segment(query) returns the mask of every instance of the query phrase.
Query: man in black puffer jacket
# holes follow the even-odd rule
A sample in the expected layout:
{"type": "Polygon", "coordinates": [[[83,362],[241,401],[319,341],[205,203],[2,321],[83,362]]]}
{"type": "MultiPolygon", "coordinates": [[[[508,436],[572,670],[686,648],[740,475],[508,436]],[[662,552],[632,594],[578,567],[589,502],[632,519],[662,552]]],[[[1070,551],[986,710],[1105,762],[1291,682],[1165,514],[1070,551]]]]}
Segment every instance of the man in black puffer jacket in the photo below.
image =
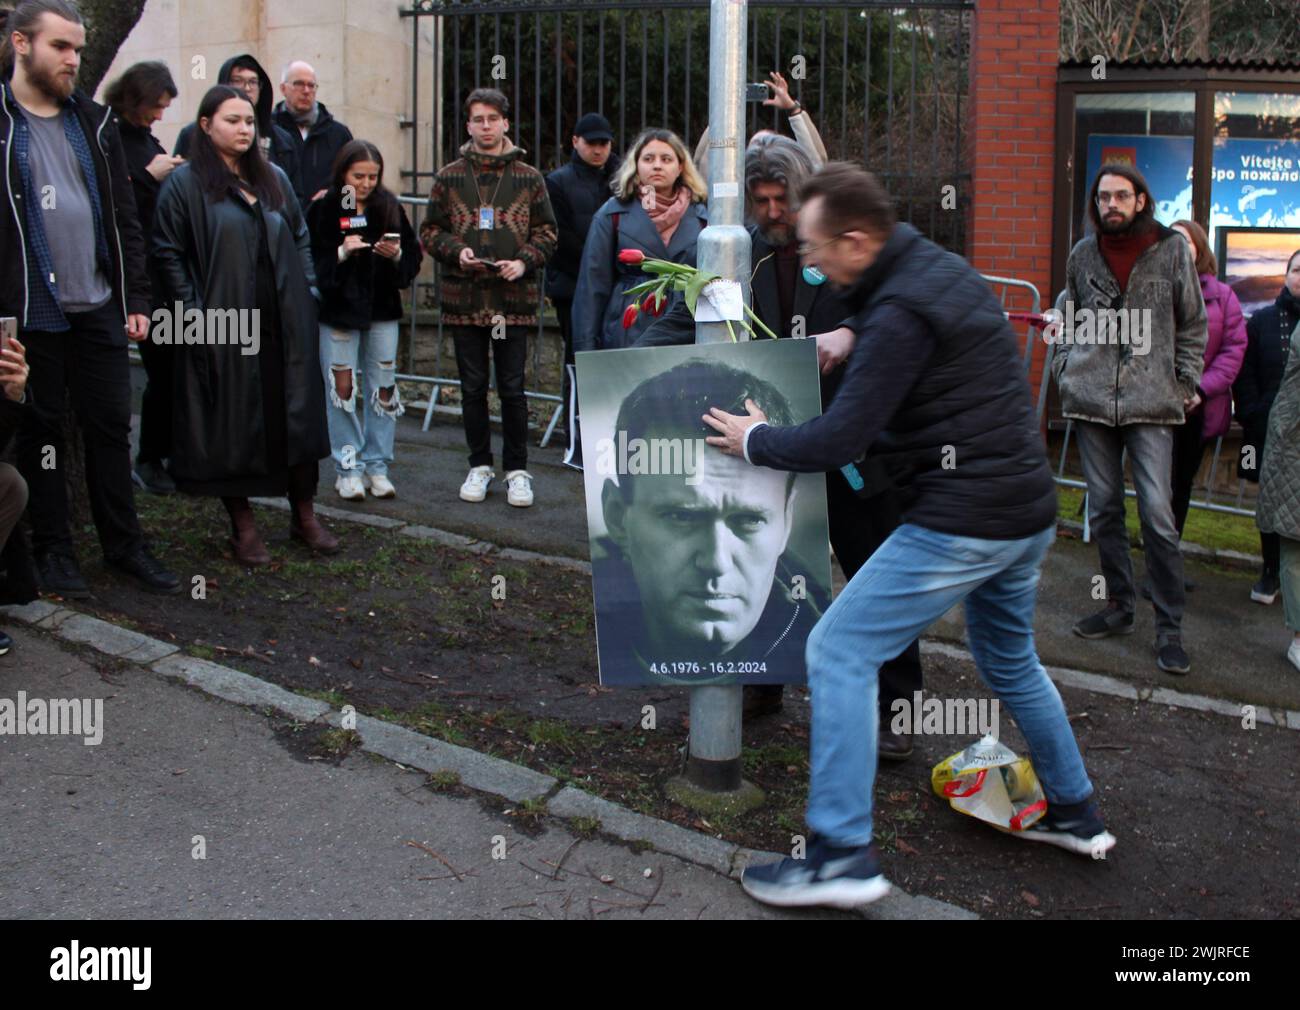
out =
{"type": "Polygon", "coordinates": [[[1041,562],[1055,534],[1055,490],[1014,335],[994,295],[974,268],[895,221],[892,201],[872,176],[856,166],[832,163],[802,188],[798,230],[802,254],[856,301],[855,344],[836,395],[823,415],[796,427],[771,427],[751,400],[746,417],[712,409],[706,419],[720,434],[707,441],[758,466],[790,471],[824,471],[855,461],[871,447],[893,458],[903,497],[903,522],[849,582],[810,635],[805,653],[812,696],[811,778],[807,820],[812,831],[805,858],[745,869],[742,886],[757,899],[780,905],[857,905],[876,900],[889,891],[872,840],[871,794],[876,769],[877,669],[956,604],[964,602],[969,643],[982,675],[1019,724],[1049,804],[1046,814],[1017,834],[1098,858],[1114,845],[1091,798],[1093,791],[1058,693],[1038,661],[1033,642],[1033,619],[1041,562]]]}

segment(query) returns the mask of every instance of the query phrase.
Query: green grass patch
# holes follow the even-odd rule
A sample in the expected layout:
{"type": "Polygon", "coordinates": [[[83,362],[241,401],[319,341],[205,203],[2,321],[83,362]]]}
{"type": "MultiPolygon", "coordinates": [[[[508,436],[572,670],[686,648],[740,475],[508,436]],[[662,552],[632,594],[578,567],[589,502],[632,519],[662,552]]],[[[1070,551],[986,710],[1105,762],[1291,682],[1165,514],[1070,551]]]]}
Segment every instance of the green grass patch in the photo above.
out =
{"type": "MultiPolygon", "coordinates": [[[[1183,538],[1186,542],[1195,543],[1210,549],[1230,550],[1257,555],[1260,549],[1259,532],[1254,519],[1193,508],[1189,510],[1183,538]]],[[[1081,489],[1058,487],[1058,516],[1063,519],[1078,522],[1083,519],[1080,507],[1085,493],[1081,489]]],[[[1141,533],[1136,500],[1126,500],[1126,523],[1131,541],[1136,543],[1141,533]]]]}

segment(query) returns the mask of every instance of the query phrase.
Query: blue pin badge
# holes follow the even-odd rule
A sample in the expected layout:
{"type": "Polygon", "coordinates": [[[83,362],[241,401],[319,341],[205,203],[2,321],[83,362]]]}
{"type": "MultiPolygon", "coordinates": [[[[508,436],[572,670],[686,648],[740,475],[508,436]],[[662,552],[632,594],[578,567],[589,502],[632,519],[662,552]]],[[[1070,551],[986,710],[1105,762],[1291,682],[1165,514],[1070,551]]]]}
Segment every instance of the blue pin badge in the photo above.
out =
{"type": "Polygon", "coordinates": [[[806,283],[813,286],[818,286],[824,283],[827,279],[826,275],[821,272],[817,267],[811,265],[803,267],[802,272],[803,279],[806,283]]]}

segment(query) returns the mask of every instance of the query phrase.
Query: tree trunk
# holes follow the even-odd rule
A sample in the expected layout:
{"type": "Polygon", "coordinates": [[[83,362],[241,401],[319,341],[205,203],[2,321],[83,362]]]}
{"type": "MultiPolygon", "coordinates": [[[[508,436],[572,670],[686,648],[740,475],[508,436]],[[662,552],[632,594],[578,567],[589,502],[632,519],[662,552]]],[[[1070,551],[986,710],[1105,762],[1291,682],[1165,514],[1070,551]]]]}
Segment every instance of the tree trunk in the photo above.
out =
{"type": "Polygon", "coordinates": [[[88,94],[94,95],[115,57],[119,49],[139,20],[145,7],[145,0],[79,0],[78,7],[86,22],[87,40],[78,77],[78,86],[88,94]]]}

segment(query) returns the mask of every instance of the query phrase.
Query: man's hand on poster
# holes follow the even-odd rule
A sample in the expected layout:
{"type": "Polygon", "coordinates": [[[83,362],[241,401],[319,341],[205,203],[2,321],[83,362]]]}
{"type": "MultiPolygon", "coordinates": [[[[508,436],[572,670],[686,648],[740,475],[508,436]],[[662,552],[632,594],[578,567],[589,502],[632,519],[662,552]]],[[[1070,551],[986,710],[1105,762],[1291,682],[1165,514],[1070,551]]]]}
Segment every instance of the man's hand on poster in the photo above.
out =
{"type": "Polygon", "coordinates": [[[819,368],[822,374],[828,374],[844,362],[852,351],[855,344],[856,336],[853,330],[848,327],[840,327],[834,330],[812,336],[816,343],[819,368]]]}
{"type": "Polygon", "coordinates": [[[766,421],[767,417],[753,400],[746,398],[745,405],[748,415],[733,415],[715,407],[710,408],[709,414],[703,416],[703,421],[721,434],[714,436],[707,436],[706,443],[721,449],[724,453],[744,458],[743,448],[746,431],[755,424],[766,421]]]}

